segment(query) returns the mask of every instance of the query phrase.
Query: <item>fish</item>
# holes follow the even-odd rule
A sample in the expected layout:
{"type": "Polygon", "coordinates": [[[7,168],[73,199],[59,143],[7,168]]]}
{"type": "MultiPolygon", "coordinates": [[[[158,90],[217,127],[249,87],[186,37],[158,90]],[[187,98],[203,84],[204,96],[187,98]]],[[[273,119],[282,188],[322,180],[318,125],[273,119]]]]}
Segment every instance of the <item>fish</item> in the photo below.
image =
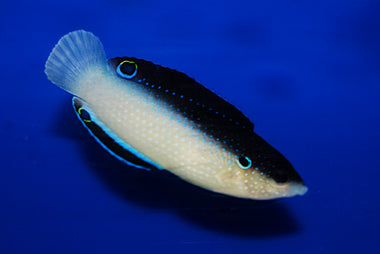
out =
{"type": "Polygon", "coordinates": [[[230,103],[182,72],[155,64],[149,61],[133,57],[115,57],[107,60],[102,41],[92,33],[82,30],[77,30],[64,35],[54,47],[45,64],[45,72],[49,81],[73,95],[72,104],[79,119],[92,135],[108,152],[129,165],[148,170],[166,170],[192,184],[214,192],[240,198],[259,200],[265,200],[306,194],[307,189],[301,177],[287,159],[254,131],[254,125],[247,116],[230,103]]]}

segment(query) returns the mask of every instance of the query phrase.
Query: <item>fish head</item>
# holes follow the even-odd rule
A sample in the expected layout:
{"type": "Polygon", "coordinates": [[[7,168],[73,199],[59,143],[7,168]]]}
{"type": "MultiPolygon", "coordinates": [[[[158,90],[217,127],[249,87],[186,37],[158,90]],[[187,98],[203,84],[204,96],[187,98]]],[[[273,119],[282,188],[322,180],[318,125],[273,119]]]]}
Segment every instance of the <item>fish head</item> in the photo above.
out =
{"type": "Polygon", "coordinates": [[[235,162],[230,174],[226,174],[224,179],[227,186],[233,186],[231,190],[236,195],[247,198],[256,199],[272,199],[306,194],[307,189],[301,177],[286,158],[263,139],[254,133],[253,138],[249,141],[251,149],[243,154],[235,154],[235,162]],[[231,185],[231,182],[237,183],[235,185],[231,185]]]}

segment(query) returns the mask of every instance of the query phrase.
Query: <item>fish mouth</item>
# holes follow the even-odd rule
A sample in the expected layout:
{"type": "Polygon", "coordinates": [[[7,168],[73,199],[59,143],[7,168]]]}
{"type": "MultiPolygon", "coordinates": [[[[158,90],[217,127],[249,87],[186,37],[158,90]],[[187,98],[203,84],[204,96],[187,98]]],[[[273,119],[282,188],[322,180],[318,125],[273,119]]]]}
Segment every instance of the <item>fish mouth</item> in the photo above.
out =
{"type": "Polygon", "coordinates": [[[301,196],[305,194],[308,190],[308,189],[304,184],[295,182],[290,184],[290,188],[288,189],[287,193],[289,197],[299,195],[301,196]]]}

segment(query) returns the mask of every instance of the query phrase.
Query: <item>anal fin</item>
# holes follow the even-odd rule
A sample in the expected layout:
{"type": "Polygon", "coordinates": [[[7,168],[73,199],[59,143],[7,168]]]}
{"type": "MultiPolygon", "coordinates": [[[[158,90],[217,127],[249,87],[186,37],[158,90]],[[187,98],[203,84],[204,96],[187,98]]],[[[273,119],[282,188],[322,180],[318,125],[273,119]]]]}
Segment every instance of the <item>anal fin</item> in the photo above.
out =
{"type": "Polygon", "coordinates": [[[122,161],[133,166],[150,170],[159,170],[156,166],[139,157],[133,152],[129,150],[124,146],[118,142],[112,137],[92,119],[90,113],[85,110],[84,103],[78,98],[73,96],[73,105],[76,113],[81,121],[84,125],[89,131],[92,136],[108,151],[113,155],[122,161]]]}

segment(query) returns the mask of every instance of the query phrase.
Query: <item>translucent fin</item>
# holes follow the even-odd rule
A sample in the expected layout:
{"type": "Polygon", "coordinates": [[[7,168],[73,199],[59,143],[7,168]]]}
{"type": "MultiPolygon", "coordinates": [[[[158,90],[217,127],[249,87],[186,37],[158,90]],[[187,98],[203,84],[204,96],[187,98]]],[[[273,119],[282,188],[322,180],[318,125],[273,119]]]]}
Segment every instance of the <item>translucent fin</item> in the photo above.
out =
{"type": "Polygon", "coordinates": [[[78,30],[67,34],[61,38],[50,54],[45,66],[45,73],[50,81],[63,89],[73,94],[76,94],[76,88],[78,79],[95,68],[101,69],[106,68],[106,58],[102,43],[97,37],[90,32],[87,32],[83,30],[78,30]]]}

